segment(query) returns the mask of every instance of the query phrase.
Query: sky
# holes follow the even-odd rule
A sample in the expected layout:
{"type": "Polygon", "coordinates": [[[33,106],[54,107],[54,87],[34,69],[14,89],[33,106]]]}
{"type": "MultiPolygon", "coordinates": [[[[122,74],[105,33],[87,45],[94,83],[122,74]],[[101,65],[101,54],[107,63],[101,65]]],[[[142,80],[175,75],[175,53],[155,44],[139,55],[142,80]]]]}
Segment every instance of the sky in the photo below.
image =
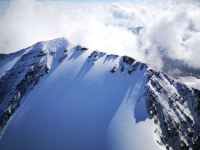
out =
{"type": "Polygon", "coordinates": [[[136,59],[152,65],[156,68],[163,68],[163,58],[169,58],[175,60],[181,60],[187,65],[191,67],[200,69],[200,62],[199,58],[200,46],[200,9],[198,1],[188,1],[190,0],[180,1],[165,0],[138,1],[124,0],[112,2],[104,1],[80,0],[52,0],[37,1],[35,0],[20,0],[4,1],[0,0],[0,53],[8,53],[15,52],[31,45],[37,42],[61,37],[65,37],[70,41],[76,44],[80,44],[91,49],[103,51],[107,53],[112,53],[122,55],[128,55],[136,59]],[[134,32],[139,26],[142,29],[137,33],[134,32]]]}

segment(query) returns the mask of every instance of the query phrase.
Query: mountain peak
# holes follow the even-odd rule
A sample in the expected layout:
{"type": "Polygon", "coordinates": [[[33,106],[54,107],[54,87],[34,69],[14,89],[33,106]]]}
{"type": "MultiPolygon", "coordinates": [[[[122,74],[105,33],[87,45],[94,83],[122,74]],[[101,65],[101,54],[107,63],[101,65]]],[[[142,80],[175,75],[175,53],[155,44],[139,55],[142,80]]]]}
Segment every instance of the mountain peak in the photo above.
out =
{"type": "Polygon", "coordinates": [[[28,149],[30,146],[39,149],[104,149],[108,146],[108,149],[158,149],[198,149],[200,136],[199,134],[200,126],[199,114],[200,95],[198,90],[189,88],[185,85],[181,83],[164,73],[156,71],[147,65],[132,58],[127,56],[109,55],[105,53],[88,49],[79,45],[74,45],[64,38],[59,38],[54,40],[39,42],[17,53],[10,55],[2,56],[5,58],[0,61],[1,67],[4,68],[0,77],[0,132],[3,133],[0,142],[0,149],[12,149],[17,146],[20,149],[28,149]],[[28,141],[29,145],[24,145],[24,140],[28,141]],[[27,138],[27,131],[32,136],[27,138]],[[140,143],[142,141],[146,142],[146,145],[140,143]],[[42,141],[42,146],[37,143],[42,141]],[[33,127],[33,123],[38,125],[33,127]],[[125,139],[119,143],[120,139],[125,139]],[[9,119],[13,116],[12,120],[9,119]]]}

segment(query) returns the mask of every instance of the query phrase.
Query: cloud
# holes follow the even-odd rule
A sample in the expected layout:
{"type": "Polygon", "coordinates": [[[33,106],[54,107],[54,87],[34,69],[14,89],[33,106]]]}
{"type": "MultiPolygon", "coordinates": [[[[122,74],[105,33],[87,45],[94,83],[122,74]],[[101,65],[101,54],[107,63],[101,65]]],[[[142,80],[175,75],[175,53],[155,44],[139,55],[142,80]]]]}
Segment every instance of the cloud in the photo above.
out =
{"type": "Polygon", "coordinates": [[[35,1],[31,0],[27,1],[21,0],[12,0],[6,10],[0,17],[0,53],[10,53],[31,45],[38,41],[51,39],[64,36],[73,42],[93,49],[121,55],[129,55],[137,59],[150,64],[157,68],[163,68],[163,57],[175,60],[181,60],[191,67],[200,69],[200,59],[198,61],[200,37],[200,7],[192,2],[183,2],[177,3],[173,1],[146,3],[147,2],[133,3],[128,2],[110,3],[72,3],[64,1],[35,1]],[[141,31],[137,34],[133,33],[131,29],[138,27],[142,27],[141,31]]]}

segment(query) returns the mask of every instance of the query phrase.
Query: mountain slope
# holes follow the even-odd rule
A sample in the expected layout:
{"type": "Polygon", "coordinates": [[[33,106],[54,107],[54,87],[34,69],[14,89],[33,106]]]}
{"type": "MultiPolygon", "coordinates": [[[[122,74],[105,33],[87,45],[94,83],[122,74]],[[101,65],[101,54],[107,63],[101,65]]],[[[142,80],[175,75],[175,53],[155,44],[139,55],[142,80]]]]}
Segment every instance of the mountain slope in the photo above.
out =
{"type": "Polygon", "coordinates": [[[16,54],[17,61],[5,69],[0,79],[0,121],[1,129],[3,133],[0,142],[0,149],[30,149],[34,150],[41,149],[69,149],[73,150],[84,149],[112,149],[116,150],[145,149],[167,149],[171,147],[174,149],[198,149],[200,137],[199,133],[200,125],[199,119],[200,111],[199,99],[200,95],[198,90],[191,89],[175,80],[163,73],[155,71],[148,66],[131,58],[126,56],[108,55],[104,53],[96,51],[92,51],[80,46],[75,46],[63,38],[53,40],[44,42],[40,42],[20,52],[19,56],[16,54]]]}

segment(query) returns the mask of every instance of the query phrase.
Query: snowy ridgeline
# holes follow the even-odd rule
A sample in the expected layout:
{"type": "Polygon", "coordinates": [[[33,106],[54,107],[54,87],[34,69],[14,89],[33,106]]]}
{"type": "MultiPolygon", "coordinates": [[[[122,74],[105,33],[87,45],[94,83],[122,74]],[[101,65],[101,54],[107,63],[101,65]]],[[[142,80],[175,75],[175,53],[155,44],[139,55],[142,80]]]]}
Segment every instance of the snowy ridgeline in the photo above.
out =
{"type": "Polygon", "coordinates": [[[39,42],[30,47],[13,54],[5,55],[0,55],[0,131],[1,135],[0,146],[1,150],[25,149],[37,150],[41,149],[46,150],[66,149],[75,150],[102,150],[106,149],[113,150],[176,149],[192,149],[197,150],[200,146],[200,91],[192,89],[161,72],[155,71],[145,64],[126,56],[108,55],[101,52],[89,50],[87,48],[73,45],[64,38],[43,42],[39,42]]]}

